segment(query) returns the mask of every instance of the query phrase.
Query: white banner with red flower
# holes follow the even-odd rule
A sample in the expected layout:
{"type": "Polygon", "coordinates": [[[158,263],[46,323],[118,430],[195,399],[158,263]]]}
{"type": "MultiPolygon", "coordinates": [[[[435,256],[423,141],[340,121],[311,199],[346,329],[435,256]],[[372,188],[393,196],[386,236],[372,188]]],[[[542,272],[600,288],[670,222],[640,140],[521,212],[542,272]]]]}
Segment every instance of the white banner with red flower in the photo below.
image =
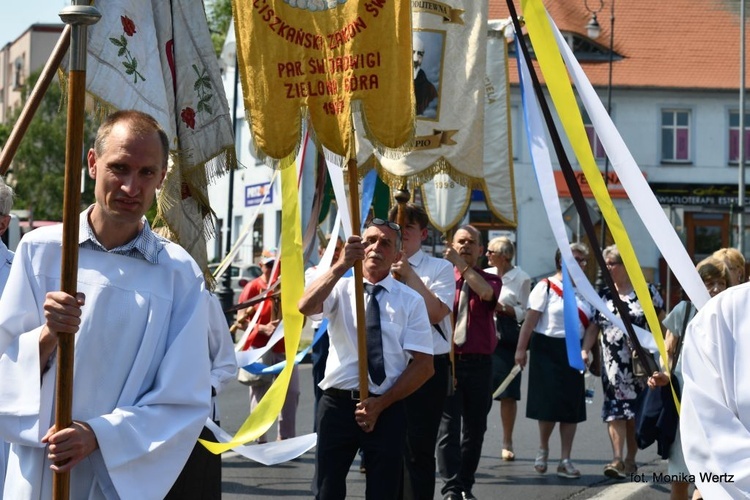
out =
{"type": "Polygon", "coordinates": [[[181,245],[186,248],[205,270],[207,229],[212,227],[206,185],[212,176],[223,172],[225,166],[235,162],[232,122],[202,3],[191,0],[112,0],[94,2],[102,15],[101,20],[89,29],[87,83],[87,90],[105,107],[117,109],[137,109],[153,115],[170,135],[173,163],[158,198],[158,219],[163,220],[181,245]]]}

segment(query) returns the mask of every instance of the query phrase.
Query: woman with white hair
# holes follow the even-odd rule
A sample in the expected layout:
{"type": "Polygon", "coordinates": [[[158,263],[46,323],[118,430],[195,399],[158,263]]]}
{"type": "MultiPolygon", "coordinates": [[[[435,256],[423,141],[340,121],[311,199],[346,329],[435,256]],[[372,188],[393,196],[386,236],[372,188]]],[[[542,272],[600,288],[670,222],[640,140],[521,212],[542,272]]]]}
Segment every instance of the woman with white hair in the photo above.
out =
{"type": "MultiPolygon", "coordinates": [[[[484,270],[489,273],[496,274],[502,278],[502,289],[495,310],[498,343],[493,355],[493,388],[497,388],[509,374],[515,363],[515,351],[517,346],[520,326],[525,317],[530,289],[530,276],[512,263],[515,252],[514,245],[508,237],[497,237],[488,242],[487,258],[492,267],[484,270]]],[[[503,431],[501,459],[505,461],[512,461],[516,458],[513,449],[513,431],[517,413],[517,403],[521,398],[521,375],[519,374],[504,391],[494,399],[500,401],[500,414],[503,431]]]]}

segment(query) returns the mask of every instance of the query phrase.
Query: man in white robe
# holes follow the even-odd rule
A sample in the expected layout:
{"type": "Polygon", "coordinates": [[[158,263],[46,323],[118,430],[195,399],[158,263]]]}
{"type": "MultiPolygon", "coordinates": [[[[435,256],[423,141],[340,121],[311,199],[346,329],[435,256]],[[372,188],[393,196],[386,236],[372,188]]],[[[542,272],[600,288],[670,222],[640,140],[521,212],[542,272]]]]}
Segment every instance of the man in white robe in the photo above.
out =
{"type": "Polygon", "coordinates": [[[699,312],[688,326],[681,357],[684,382],[681,407],[680,428],[685,461],[698,489],[705,499],[744,498],[750,494],[750,391],[746,388],[750,377],[750,315],[747,310],[750,299],[750,283],[730,288],[711,299],[699,312]]]}
{"type": "MultiPolygon", "coordinates": [[[[9,226],[11,218],[9,214],[12,207],[14,194],[12,188],[5,183],[2,177],[0,177],[0,236],[4,235],[9,226]]],[[[0,294],[2,294],[9,276],[10,268],[13,260],[14,252],[10,251],[2,240],[0,240],[0,294]]],[[[0,493],[3,490],[6,466],[9,449],[9,446],[7,442],[0,440],[0,493]]]]}
{"type": "Polygon", "coordinates": [[[7,286],[15,293],[4,294],[0,302],[0,404],[0,435],[12,443],[3,498],[50,498],[54,471],[70,471],[70,499],[163,498],[181,471],[209,413],[211,388],[208,346],[207,300],[202,272],[184,249],[154,236],[144,216],[166,174],[169,142],[165,133],[152,117],[136,111],[120,111],[107,118],[99,129],[94,148],[88,152],[88,173],[95,181],[96,203],[80,215],[77,297],[60,291],[61,225],[41,228],[26,235],[18,248],[7,286]],[[53,421],[57,334],[76,333],[72,426],[56,430],[53,421]]]}

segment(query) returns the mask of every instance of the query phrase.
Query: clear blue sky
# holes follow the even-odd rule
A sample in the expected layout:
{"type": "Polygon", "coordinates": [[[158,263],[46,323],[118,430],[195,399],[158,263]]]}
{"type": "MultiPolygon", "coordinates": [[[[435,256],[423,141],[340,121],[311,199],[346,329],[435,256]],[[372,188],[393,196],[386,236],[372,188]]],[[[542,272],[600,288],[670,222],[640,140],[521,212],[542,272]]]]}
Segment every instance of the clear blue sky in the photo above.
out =
{"type": "Polygon", "coordinates": [[[0,17],[0,47],[14,40],[24,32],[30,25],[38,22],[43,23],[57,23],[61,21],[58,15],[59,11],[66,6],[71,5],[71,0],[3,0],[3,13],[0,17]]]}

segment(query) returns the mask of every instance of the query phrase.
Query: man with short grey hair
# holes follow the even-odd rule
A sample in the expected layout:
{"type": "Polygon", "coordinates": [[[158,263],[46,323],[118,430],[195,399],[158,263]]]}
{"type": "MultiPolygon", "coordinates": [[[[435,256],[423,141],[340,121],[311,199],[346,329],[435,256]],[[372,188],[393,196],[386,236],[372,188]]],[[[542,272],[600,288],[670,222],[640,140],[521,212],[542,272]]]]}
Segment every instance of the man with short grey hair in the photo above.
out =
{"type": "MultiPolygon", "coordinates": [[[[0,237],[6,232],[9,226],[11,218],[10,213],[13,204],[14,192],[12,188],[5,183],[4,179],[0,176],[0,237]]],[[[13,259],[13,252],[9,250],[5,244],[0,239],[0,294],[4,288],[7,281],[13,259]]]]}

